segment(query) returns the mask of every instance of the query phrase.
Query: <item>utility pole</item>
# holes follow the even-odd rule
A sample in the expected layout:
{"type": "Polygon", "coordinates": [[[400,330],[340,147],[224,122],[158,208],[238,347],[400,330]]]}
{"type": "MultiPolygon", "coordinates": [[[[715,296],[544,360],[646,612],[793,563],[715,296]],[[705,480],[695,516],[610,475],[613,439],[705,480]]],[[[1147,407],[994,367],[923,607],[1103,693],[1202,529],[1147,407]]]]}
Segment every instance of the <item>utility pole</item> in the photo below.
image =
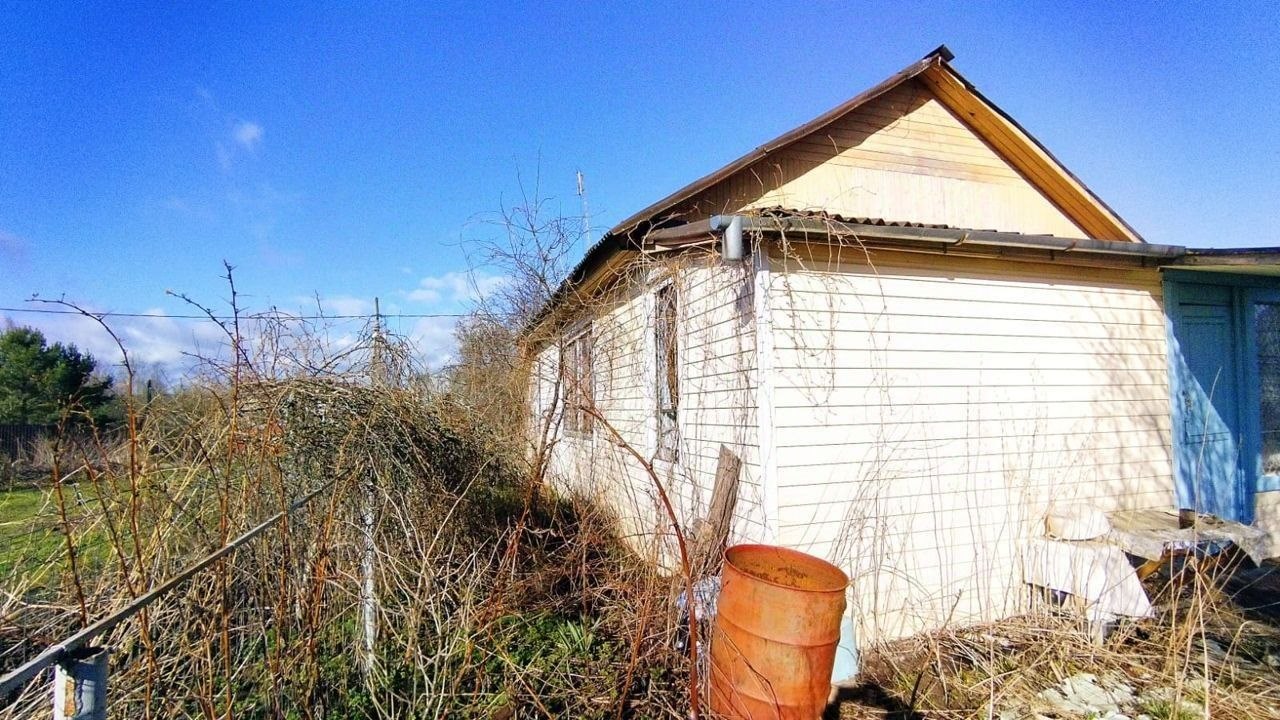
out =
{"type": "MultiPolygon", "coordinates": [[[[374,516],[376,493],[376,475],[371,471],[366,481],[365,496],[363,500],[362,519],[363,542],[361,604],[364,652],[362,658],[362,666],[367,677],[374,671],[376,657],[377,617],[377,603],[375,591],[375,573],[376,551],[374,536],[374,516]]],[[[384,341],[381,320],[379,299],[375,297],[375,308],[370,375],[375,392],[383,387],[386,379],[384,351],[384,341]]]]}

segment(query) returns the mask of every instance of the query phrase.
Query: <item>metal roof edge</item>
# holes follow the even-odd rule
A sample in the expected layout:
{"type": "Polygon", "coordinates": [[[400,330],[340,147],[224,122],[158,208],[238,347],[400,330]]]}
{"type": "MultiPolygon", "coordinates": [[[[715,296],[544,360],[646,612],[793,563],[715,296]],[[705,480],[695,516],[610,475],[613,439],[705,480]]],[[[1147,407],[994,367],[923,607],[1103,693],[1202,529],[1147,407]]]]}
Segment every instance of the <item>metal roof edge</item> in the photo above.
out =
{"type": "Polygon", "coordinates": [[[1044,250],[1066,253],[1082,253],[1137,257],[1168,261],[1185,256],[1188,251],[1182,246],[1044,235],[1034,235],[1001,231],[856,223],[811,216],[787,217],[749,218],[746,228],[758,232],[798,232],[808,234],[846,235],[894,240],[921,240],[960,245],[983,245],[1044,250]]]}
{"type": "Polygon", "coordinates": [[[1209,266],[1235,267],[1254,267],[1268,265],[1280,266],[1280,246],[1229,248],[1189,248],[1185,256],[1179,259],[1176,265],[1184,267],[1209,266]]]}

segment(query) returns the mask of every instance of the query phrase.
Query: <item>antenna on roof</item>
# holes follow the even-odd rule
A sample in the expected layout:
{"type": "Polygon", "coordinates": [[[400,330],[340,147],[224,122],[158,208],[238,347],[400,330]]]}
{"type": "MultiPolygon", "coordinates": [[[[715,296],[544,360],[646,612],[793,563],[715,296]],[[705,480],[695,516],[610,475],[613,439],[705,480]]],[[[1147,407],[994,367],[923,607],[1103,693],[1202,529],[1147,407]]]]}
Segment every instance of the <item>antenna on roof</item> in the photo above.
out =
{"type": "Polygon", "coordinates": [[[576,170],[576,193],[581,200],[584,244],[590,245],[591,226],[590,228],[590,216],[585,185],[585,176],[581,170],[576,170]]]}

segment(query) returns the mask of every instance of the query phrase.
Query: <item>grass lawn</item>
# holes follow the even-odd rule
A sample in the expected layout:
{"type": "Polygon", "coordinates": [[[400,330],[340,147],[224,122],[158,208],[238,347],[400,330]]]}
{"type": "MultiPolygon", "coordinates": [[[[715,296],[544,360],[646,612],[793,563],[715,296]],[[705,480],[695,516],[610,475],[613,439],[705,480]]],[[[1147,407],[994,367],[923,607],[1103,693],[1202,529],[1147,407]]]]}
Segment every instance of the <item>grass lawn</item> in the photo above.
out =
{"type": "MultiPolygon", "coordinates": [[[[65,567],[66,542],[58,512],[54,488],[26,486],[0,491],[0,585],[11,589],[45,585],[65,567]]],[[[63,490],[76,544],[87,568],[99,564],[107,557],[106,535],[99,523],[92,522],[100,510],[93,487],[88,483],[64,485],[63,490]]]]}
{"type": "Polygon", "coordinates": [[[21,487],[0,492],[0,578],[7,584],[10,577],[16,572],[28,572],[37,571],[65,553],[65,542],[61,533],[57,529],[57,514],[51,495],[51,490],[32,487],[21,487]]]}
{"type": "MultiPolygon", "coordinates": [[[[69,569],[66,538],[59,513],[56,491],[53,487],[24,484],[0,491],[0,588],[19,593],[56,586],[69,569]]],[[[166,546],[177,553],[189,548],[200,557],[217,538],[208,534],[217,528],[216,505],[196,502],[206,496],[197,481],[203,479],[184,471],[157,470],[140,481],[139,528],[145,542],[153,540],[158,526],[179,531],[166,538],[166,546]],[[188,533],[202,519],[207,530],[188,533]]],[[[85,478],[77,482],[63,482],[62,490],[82,578],[89,577],[119,562],[103,506],[94,483],[85,478]]],[[[98,479],[106,493],[114,527],[125,555],[131,559],[134,553],[128,516],[132,496],[128,477],[103,473],[98,479]]]]}

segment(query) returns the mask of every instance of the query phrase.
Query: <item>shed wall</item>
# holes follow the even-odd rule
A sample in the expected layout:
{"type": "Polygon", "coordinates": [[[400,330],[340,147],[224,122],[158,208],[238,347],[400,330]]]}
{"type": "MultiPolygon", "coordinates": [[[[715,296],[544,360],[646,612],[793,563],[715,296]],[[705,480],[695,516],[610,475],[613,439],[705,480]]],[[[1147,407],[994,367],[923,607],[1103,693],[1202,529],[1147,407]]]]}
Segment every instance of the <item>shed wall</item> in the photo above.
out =
{"type": "Polygon", "coordinates": [[[869,257],[858,248],[848,247],[773,260],[773,318],[780,542],[837,561],[855,578],[853,611],[865,642],[902,636],[944,624],[996,618],[1026,606],[1018,553],[1023,538],[1041,534],[1043,514],[1054,503],[1081,503],[1102,509],[1172,507],[1169,403],[1160,279],[1154,270],[1130,271],[887,253],[869,257]]]}
{"type": "MultiPolygon", "coordinates": [[[[743,462],[732,540],[760,540],[762,528],[755,408],[755,342],[752,309],[752,273],[749,265],[723,265],[705,255],[685,256],[632,273],[635,279],[588,312],[594,341],[595,399],[599,411],[618,432],[620,439],[650,459],[677,507],[682,526],[687,529],[695,519],[705,516],[712,495],[720,444],[730,447],[743,462]],[[679,401],[680,451],[676,462],[656,459],[656,368],[653,332],[653,289],[670,281],[678,290],[680,393],[679,401]]],[[[637,460],[599,423],[590,436],[567,432],[557,418],[550,472],[559,488],[596,499],[615,512],[634,547],[649,552],[653,537],[660,537],[658,551],[661,561],[671,562],[674,548],[653,482],[637,460]]],[[[539,351],[534,393],[539,417],[553,409],[549,401],[556,375],[557,348],[551,344],[539,351]]],[[[566,338],[585,327],[585,318],[566,333],[566,338]]]]}

